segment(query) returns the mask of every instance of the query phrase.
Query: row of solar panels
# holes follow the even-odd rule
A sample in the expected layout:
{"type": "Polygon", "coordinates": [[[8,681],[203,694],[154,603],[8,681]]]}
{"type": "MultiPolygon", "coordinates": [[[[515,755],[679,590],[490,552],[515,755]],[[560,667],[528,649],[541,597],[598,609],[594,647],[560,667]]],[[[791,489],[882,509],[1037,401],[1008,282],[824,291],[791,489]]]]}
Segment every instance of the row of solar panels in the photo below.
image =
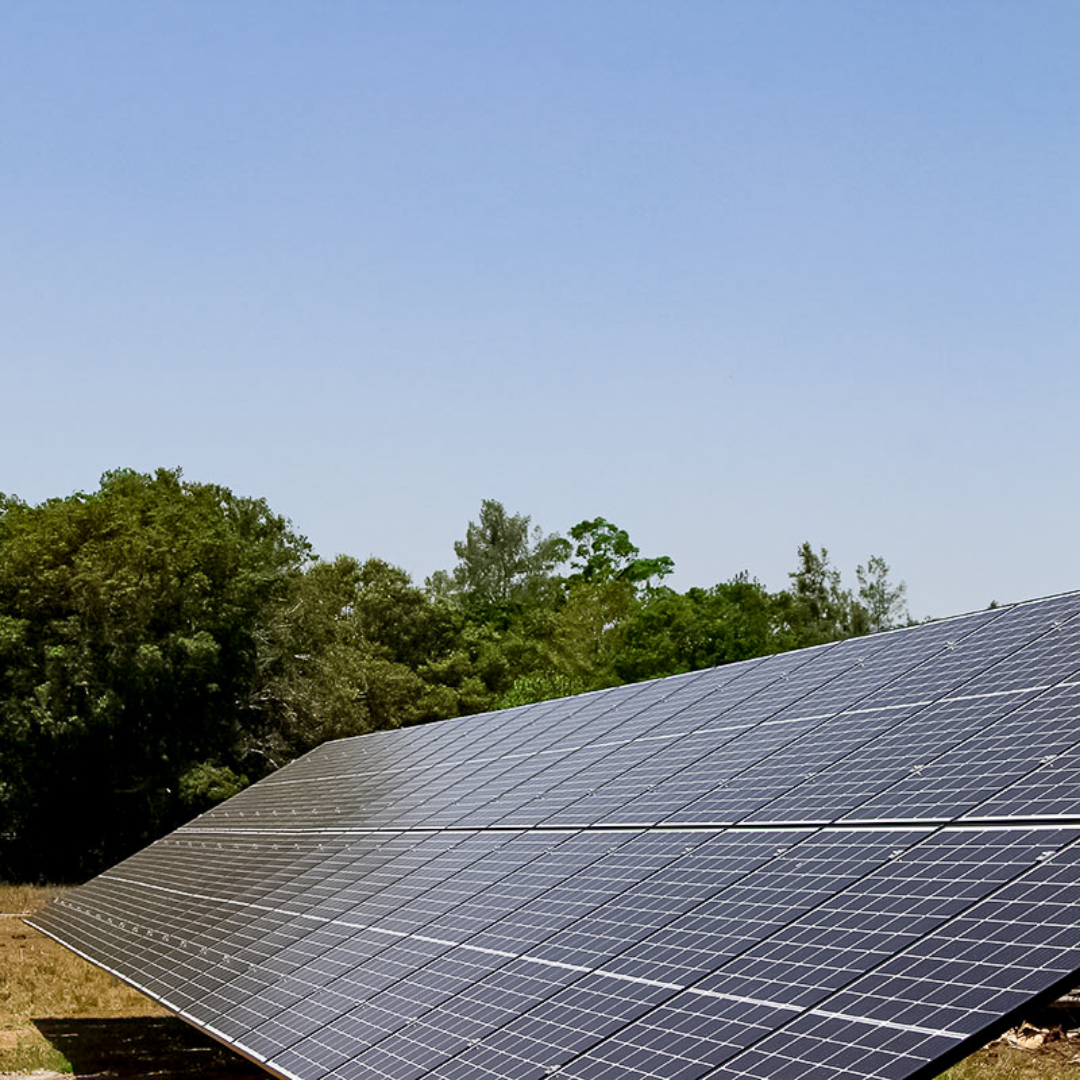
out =
{"type": "Polygon", "coordinates": [[[432,1076],[513,1077],[577,1062],[564,1076],[592,1076],[598,1062],[619,1058],[621,1076],[668,1076],[725,1064],[723,1075],[765,1076],[763,1061],[794,1032],[802,1039],[799,1060],[834,1075],[839,1060],[862,1075],[896,1075],[896,1063],[951,1049],[1033,995],[1059,986],[1076,964],[1076,905],[1080,900],[1080,829],[1060,826],[955,828],[508,831],[385,833],[330,838],[172,836],[79,890],[38,919],[42,929],[78,941],[80,951],[101,958],[177,1011],[286,1073],[302,1077],[372,1075],[387,1054],[433,1069],[432,1076]],[[349,1063],[376,1046],[379,1053],[358,1073],[349,1063]]]}
{"type": "Polygon", "coordinates": [[[576,698],[328,744],[65,897],[36,918],[35,924],[284,1077],[302,1080],[533,1080],[553,1074],[578,1080],[814,1079],[929,1075],[1035,998],[1057,994],[1080,973],[1080,935],[1073,916],[1080,894],[1080,594],[576,698]]]}

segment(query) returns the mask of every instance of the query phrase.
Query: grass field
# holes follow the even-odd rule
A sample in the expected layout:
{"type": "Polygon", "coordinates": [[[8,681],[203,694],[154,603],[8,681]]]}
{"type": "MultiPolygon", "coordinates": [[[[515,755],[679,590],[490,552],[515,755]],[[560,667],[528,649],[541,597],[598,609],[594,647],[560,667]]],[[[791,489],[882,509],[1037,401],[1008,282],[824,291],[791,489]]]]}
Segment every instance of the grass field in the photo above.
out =
{"type": "MultiPolygon", "coordinates": [[[[100,1076],[104,1072],[124,1077],[191,1078],[266,1076],[253,1065],[199,1037],[148,998],[96,968],[24,924],[19,916],[35,911],[61,890],[0,884],[0,1080],[37,1072],[100,1076]]],[[[944,1074],[941,1080],[1080,1080],[1080,1028],[1074,1034],[1050,1028],[1041,1047],[1023,1050],[999,1039],[944,1074]]]]}

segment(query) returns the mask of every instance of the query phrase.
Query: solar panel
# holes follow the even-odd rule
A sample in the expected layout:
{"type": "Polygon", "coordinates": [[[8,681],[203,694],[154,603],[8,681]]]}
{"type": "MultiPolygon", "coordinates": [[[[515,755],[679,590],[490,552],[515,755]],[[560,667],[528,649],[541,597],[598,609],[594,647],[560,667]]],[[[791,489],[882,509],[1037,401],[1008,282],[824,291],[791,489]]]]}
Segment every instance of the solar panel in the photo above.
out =
{"type": "Polygon", "coordinates": [[[289,1080],[530,1080],[538,1078],[682,1080],[930,1076],[1008,1024],[1020,1010],[1080,980],[1080,932],[1073,915],[1080,900],[1080,593],[1062,596],[573,698],[326,744],[58,900],[31,920],[40,929],[164,1003],[188,1021],[289,1080]]]}

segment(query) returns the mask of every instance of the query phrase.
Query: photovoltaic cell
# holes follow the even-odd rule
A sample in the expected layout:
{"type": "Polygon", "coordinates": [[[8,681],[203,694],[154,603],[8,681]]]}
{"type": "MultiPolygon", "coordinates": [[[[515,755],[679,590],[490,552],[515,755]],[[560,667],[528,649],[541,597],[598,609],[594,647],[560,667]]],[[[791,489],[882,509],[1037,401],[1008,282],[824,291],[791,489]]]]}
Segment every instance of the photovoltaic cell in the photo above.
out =
{"type": "Polygon", "coordinates": [[[1008,1023],[1024,1007],[1080,979],[1080,594],[1072,594],[632,686],[327,744],[50,905],[33,923],[282,1077],[298,1080],[454,1080],[776,1078],[904,1077],[930,1074],[1008,1023]]]}

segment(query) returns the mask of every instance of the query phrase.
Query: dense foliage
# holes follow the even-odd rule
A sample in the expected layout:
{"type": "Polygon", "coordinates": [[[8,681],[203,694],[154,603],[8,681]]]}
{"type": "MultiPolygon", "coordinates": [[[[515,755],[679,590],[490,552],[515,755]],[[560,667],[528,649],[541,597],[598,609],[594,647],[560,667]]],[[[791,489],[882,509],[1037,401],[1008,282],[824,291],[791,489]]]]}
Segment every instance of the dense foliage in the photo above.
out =
{"type": "Polygon", "coordinates": [[[223,487],[184,481],[178,469],[149,475],[122,470],[104,475],[99,490],[32,506],[0,495],[0,878],[72,880],[95,872],[326,739],[501,707],[700,668],[886,628],[905,619],[903,585],[894,585],[880,557],[857,569],[858,590],[846,591],[825,550],[801,545],[789,588],[773,593],[747,576],[680,594],[663,584],[674,568],[668,556],[643,556],[623,529],[600,517],[575,524],[565,537],[549,535],[490,499],[454,548],[458,563],[416,587],[405,572],[379,559],[320,561],[302,538],[261,500],[237,497],[223,487]]]}

